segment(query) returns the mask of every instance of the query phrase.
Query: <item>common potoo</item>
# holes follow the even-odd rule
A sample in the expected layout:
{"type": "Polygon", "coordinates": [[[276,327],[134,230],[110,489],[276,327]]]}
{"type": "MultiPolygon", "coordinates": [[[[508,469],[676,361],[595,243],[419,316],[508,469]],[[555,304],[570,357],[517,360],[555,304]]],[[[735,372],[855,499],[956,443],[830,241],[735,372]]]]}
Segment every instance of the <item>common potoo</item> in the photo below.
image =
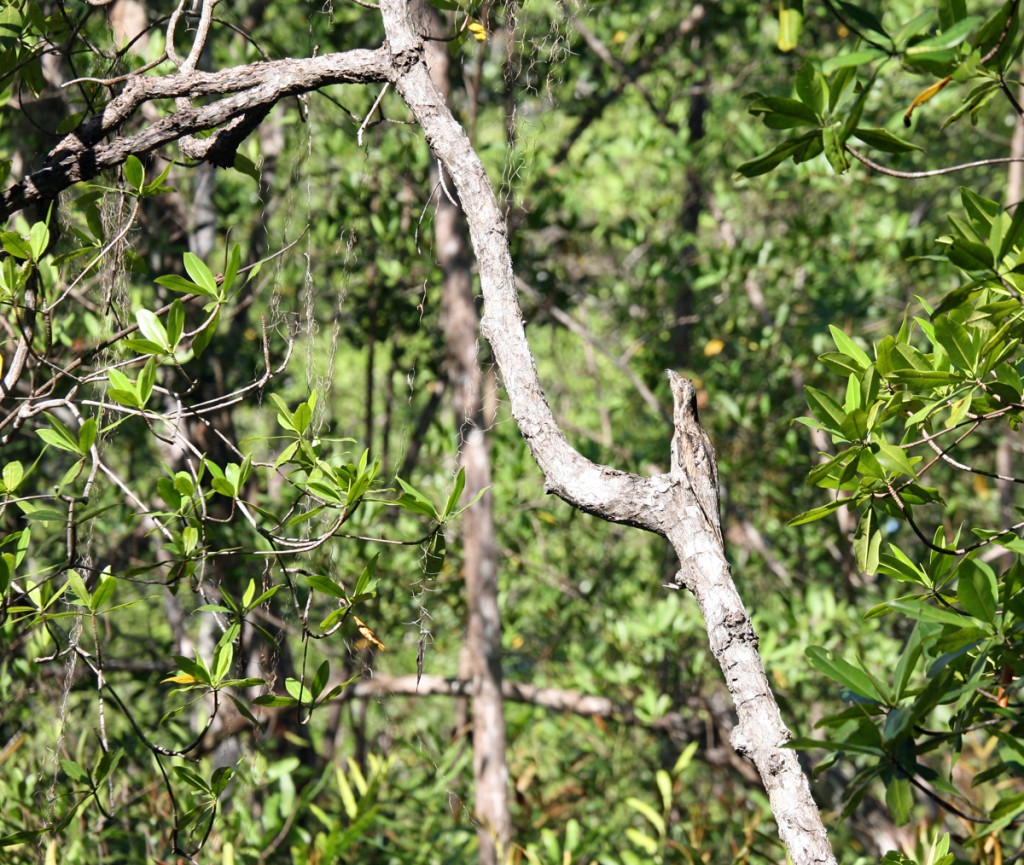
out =
{"type": "Polygon", "coordinates": [[[671,456],[671,472],[677,481],[689,487],[710,529],[722,540],[719,499],[719,481],[716,457],[713,445],[699,422],[695,387],[690,380],[667,369],[674,400],[674,431],[671,456]]]}

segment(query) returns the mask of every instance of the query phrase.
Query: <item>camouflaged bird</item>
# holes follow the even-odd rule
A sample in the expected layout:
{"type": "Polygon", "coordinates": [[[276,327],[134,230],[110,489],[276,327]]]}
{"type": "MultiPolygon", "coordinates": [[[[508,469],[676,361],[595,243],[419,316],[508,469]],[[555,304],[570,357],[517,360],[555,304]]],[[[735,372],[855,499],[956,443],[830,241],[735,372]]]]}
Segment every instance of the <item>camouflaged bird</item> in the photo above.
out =
{"type": "Polygon", "coordinates": [[[720,517],[718,468],[714,448],[707,434],[700,425],[699,421],[695,389],[691,380],[667,369],[674,400],[674,432],[671,455],[671,472],[676,481],[690,488],[708,526],[722,543],[722,533],[720,517]]]}

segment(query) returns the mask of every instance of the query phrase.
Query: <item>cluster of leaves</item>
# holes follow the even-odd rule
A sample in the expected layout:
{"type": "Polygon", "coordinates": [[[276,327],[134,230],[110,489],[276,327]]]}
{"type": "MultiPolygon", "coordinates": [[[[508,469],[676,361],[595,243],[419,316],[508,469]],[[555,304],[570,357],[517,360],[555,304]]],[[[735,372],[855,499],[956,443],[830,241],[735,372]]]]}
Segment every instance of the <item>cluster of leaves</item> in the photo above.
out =
{"type": "MultiPolygon", "coordinates": [[[[999,476],[993,462],[995,444],[1018,427],[1024,408],[1021,353],[1024,256],[1024,206],[1010,212],[998,202],[963,187],[961,212],[949,216],[949,228],[928,260],[957,275],[956,286],[931,304],[920,298],[921,315],[907,311],[898,330],[865,347],[838,327],[831,328],[835,349],[819,356],[823,366],[846,383],[842,395],[810,385],[804,391],[813,417],[799,420],[828,434],[836,450],[810,472],[811,482],[832,492],[831,502],[793,518],[792,526],[812,522],[847,507],[860,514],[853,540],[859,570],[880,580],[889,597],[865,610],[866,619],[887,618],[902,634],[903,646],[889,676],[862,660],[848,660],[821,646],[806,651],[810,664],[840,685],[848,707],[821,720],[824,738],[800,737],[793,746],[828,750],[822,769],[845,757],[854,758],[860,770],[843,793],[848,816],[881,780],[894,822],[908,824],[918,802],[928,802],[962,825],[953,853],[949,837],[939,838],[919,861],[952,863],[957,855],[975,861],[987,851],[1019,848],[1024,834],[1024,796],[1020,792],[1020,660],[1024,630],[1022,523],[999,509],[995,483],[1020,483],[1019,478],[999,476]]],[[[905,117],[948,85],[975,83],[945,125],[969,114],[975,122],[983,106],[1002,89],[1007,66],[1019,56],[1018,4],[1011,1],[989,16],[967,15],[964,3],[944,3],[890,32],[869,11],[842,2],[836,13],[868,46],[799,71],[794,85],[798,98],[758,96],[749,109],[773,129],[813,128],[739,169],[749,177],[771,171],[791,156],[798,163],[822,153],[838,174],[849,169],[850,137],[892,154],[921,149],[885,130],[860,126],[870,90],[883,78],[883,66],[898,59],[907,72],[941,78],[916,96],[905,117]],[[854,67],[877,64],[868,81],[855,81],[854,67]]],[[[885,861],[910,863],[909,856],[893,852],[885,861]]]]}
{"type": "MultiPolygon", "coordinates": [[[[349,589],[341,579],[295,566],[298,561],[315,565],[336,544],[337,533],[367,505],[394,508],[430,522],[425,535],[408,543],[423,547],[428,576],[436,575],[445,559],[444,527],[462,511],[463,473],[440,505],[405,481],[397,497],[377,483],[381,465],[365,451],[353,462],[336,449],[352,439],[323,439],[314,432],[315,393],[293,408],[271,393],[283,444],[259,460],[260,439],[250,440],[248,453],[227,440],[234,461],[219,463],[196,448],[183,432],[182,419],[203,423],[205,415],[255,394],[281,371],[270,366],[271,346],[264,335],[265,375],[208,403],[188,402],[202,369],[200,356],[218,336],[221,313],[235,305],[243,283],[240,246],[232,246],[221,276],[191,252],[184,255],[185,274],[159,276],[152,283],[184,296],[167,304],[134,309],[135,323],[87,348],[66,352],[92,333],[70,310],[78,284],[100,256],[70,279],[71,262],[107,244],[95,207],[107,190],[91,186],[79,198],[81,223],[71,234],[88,243],[69,254],[56,253],[46,222],[3,233],[1,302],[23,326],[3,343],[17,359],[17,338],[28,347],[18,362],[32,375],[3,422],[11,449],[0,473],[0,622],[6,646],[26,649],[4,656],[4,692],[30,682],[57,661],[83,665],[95,686],[95,703],[85,710],[99,719],[98,742],[75,736],[76,757],[63,759],[53,782],[61,806],[39,811],[31,786],[4,785],[1,845],[15,856],[40,835],[62,831],[92,805],[109,821],[134,795],[108,780],[118,765],[135,775],[155,761],[173,818],[173,847],[180,851],[196,851],[211,833],[219,801],[234,775],[230,767],[202,770],[187,761],[219,721],[222,695],[257,730],[256,705],[296,710],[306,723],[316,708],[340,696],[358,672],[331,683],[331,661],[306,668],[309,643],[336,634],[384,649],[372,628],[353,612],[377,598],[377,556],[370,557],[349,589]],[[102,634],[127,624],[126,609],[148,620],[161,600],[145,587],[164,586],[176,595],[184,585],[204,602],[190,610],[222,631],[211,653],[178,654],[160,647],[180,643],[180,634],[159,634],[153,673],[175,662],[179,668],[163,681],[175,687],[138,708],[116,673],[126,664],[102,634]],[[300,626],[304,658],[295,676],[284,677],[284,694],[270,693],[266,677],[239,674],[255,651],[254,636],[275,652],[289,651],[265,623],[283,589],[300,626]],[[163,444],[182,448],[184,458],[164,457],[171,467],[150,475],[130,471],[130,460],[153,459],[163,444]],[[242,578],[248,562],[262,562],[263,578],[242,578]],[[291,538],[285,533],[323,525],[320,535],[291,538]],[[172,705],[154,718],[150,712],[162,701],[172,705]],[[45,316],[48,328],[34,327],[45,316]]],[[[148,183],[141,162],[131,157],[125,167],[123,193],[138,201],[168,192],[165,173],[148,183]]],[[[244,269],[252,280],[259,264],[244,269]]]]}
{"type": "Polygon", "coordinates": [[[736,171],[748,178],[768,173],[788,159],[803,164],[823,153],[836,174],[849,170],[851,154],[857,155],[849,143],[851,137],[882,153],[903,154],[923,148],[884,128],[862,125],[863,114],[877,83],[885,79],[888,65],[898,63],[908,72],[937,79],[915,95],[902,118],[909,127],[914,110],[932,100],[949,85],[975,85],[943,124],[944,128],[967,115],[976,124],[980,110],[1005,89],[1010,66],[1020,55],[1024,37],[1020,32],[1019,0],[1009,0],[988,17],[967,14],[967,4],[960,2],[939,3],[937,8],[923,11],[890,32],[869,9],[841,2],[840,21],[861,39],[863,47],[830,58],[817,66],[807,62],[794,79],[796,98],[755,94],[748,110],[772,130],[807,129],[776,146],[772,150],[740,165],[736,171]],[[866,77],[857,75],[861,66],[870,70],[866,77]]]}

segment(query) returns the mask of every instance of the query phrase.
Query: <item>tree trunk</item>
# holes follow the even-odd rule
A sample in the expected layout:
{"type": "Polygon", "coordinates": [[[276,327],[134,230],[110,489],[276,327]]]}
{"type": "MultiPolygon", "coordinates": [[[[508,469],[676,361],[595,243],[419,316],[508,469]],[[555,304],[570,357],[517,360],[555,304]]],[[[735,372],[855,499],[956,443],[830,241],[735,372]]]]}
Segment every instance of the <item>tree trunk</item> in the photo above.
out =
{"type": "MultiPolygon", "coordinates": [[[[502,689],[500,608],[498,603],[497,554],[492,495],[488,490],[462,517],[463,576],[466,588],[467,625],[462,657],[465,668],[460,673],[472,681],[472,730],[475,813],[478,827],[480,865],[493,865],[506,859],[511,836],[502,689]]],[[[455,193],[450,178],[435,175],[437,202],[435,217],[436,254],[443,271],[442,315],[446,347],[446,374],[449,381],[459,443],[459,465],[466,473],[465,500],[470,501],[491,485],[488,445],[484,429],[483,376],[478,357],[480,324],[473,294],[472,261],[465,221],[460,208],[448,196],[455,193]]],[[[427,42],[426,58],[431,80],[446,103],[450,97],[451,67],[446,42],[427,42]]],[[[437,36],[445,35],[438,14],[432,10],[424,10],[437,36]]]]}

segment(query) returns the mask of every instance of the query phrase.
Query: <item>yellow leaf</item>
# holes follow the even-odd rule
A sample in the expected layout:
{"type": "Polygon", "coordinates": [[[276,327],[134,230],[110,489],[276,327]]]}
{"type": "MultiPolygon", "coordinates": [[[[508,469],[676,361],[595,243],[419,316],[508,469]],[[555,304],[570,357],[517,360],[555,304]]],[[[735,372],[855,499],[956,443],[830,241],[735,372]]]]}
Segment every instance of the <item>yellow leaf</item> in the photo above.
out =
{"type": "Polygon", "coordinates": [[[471,32],[476,40],[482,42],[487,40],[487,32],[484,26],[477,21],[473,21],[468,26],[469,31],[471,32]]]}
{"type": "Polygon", "coordinates": [[[612,42],[615,44],[620,44],[626,41],[628,35],[624,30],[619,30],[613,35],[612,42]]]}
{"type": "Polygon", "coordinates": [[[911,125],[911,117],[915,109],[930,100],[949,84],[952,80],[951,75],[946,77],[924,89],[916,96],[904,116],[904,125],[908,127],[911,125]]]}
{"type": "Polygon", "coordinates": [[[357,616],[353,616],[358,627],[358,631],[365,641],[362,646],[356,645],[360,648],[364,648],[366,644],[371,644],[384,651],[385,646],[376,638],[372,630],[357,616]]]}
{"type": "Polygon", "coordinates": [[[715,338],[707,342],[704,348],[704,357],[713,357],[719,354],[724,350],[725,344],[723,340],[715,338]]]}
{"type": "Polygon", "coordinates": [[[199,683],[197,682],[200,681],[190,674],[181,674],[169,677],[162,680],[162,683],[189,684],[199,683]]]}
{"type": "Polygon", "coordinates": [[[788,52],[793,50],[797,47],[802,24],[803,15],[799,9],[779,7],[779,32],[777,45],[781,52],[788,52]]]}

